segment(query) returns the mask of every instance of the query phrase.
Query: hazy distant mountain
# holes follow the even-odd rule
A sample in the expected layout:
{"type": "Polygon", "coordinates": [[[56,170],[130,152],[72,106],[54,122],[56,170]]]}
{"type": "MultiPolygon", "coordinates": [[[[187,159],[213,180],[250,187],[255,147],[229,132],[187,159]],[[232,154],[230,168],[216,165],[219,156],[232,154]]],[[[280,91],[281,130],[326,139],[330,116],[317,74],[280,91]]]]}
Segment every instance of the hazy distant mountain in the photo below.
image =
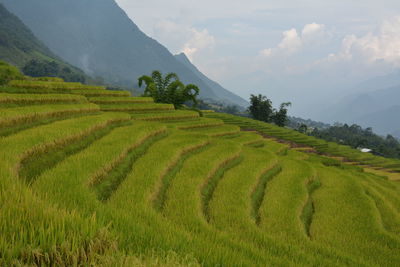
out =
{"type": "Polygon", "coordinates": [[[0,59],[8,62],[14,65],[21,67],[27,62],[32,59],[40,57],[44,58],[54,56],[48,48],[44,46],[22,22],[16,16],[11,13],[0,3],[0,59]]]}
{"type": "Polygon", "coordinates": [[[31,75],[34,71],[37,75],[40,71],[43,76],[51,76],[56,75],[62,77],[67,80],[74,81],[84,81],[89,78],[80,70],[64,62],[48,49],[42,42],[38,40],[26,25],[16,16],[11,13],[0,3],[0,59],[18,67],[24,70],[26,64],[30,63],[30,68],[25,70],[31,75]],[[43,68],[43,66],[49,66],[53,68],[51,70],[43,68]]]}
{"type": "Polygon", "coordinates": [[[382,89],[393,87],[400,85],[400,72],[395,72],[387,75],[379,76],[369,79],[359,84],[353,88],[352,89],[353,92],[362,93],[368,92],[375,91],[382,89]]]}
{"type": "Polygon", "coordinates": [[[396,135],[400,130],[400,105],[395,106],[391,106],[385,109],[368,114],[367,114],[356,119],[356,122],[362,126],[367,127],[371,127],[379,134],[389,134],[396,135]]]}
{"type": "Polygon", "coordinates": [[[163,46],[143,33],[129,18],[114,0],[0,0],[13,12],[17,15],[30,27],[37,37],[41,40],[55,53],[70,63],[81,68],[90,75],[101,76],[108,82],[116,85],[133,86],[137,85],[137,78],[144,74],[149,74],[154,70],[159,70],[164,73],[171,72],[176,72],[184,83],[194,83],[200,87],[202,98],[220,99],[218,91],[221,88],[213,88],[196,75],[186,66],[180,62],[163,46]]]}
{"type": "Polygon", "coordinates": [[[186,66],[198,77],[204,82],[211,88],[213,89],[213,91],[220,101],[227,103],[233,103],[245,107],[249,105],[247,101],[224,88],[221,85],[214,81],[210,79],[197,69],[190,61],[184,53],[179,53],[181,54],[175,55],[175,58],[186,66]]]}
{"type": "Polygon", "coordinates": [[[400,131],[400,85],[392,87],[358,94],[344,98],[335,105],[328,108],[321,117],[327,121],[331,122],[336,121],[348,123],[356,123],[364,127],[373,127],[374,131],[380,134],[395,134],[400,137],[398,134],[400,131]]]}
{"type": "Polygon", "coordinates": [[[5,61],[20,68],[24,67],[26,63],[30,62],[32,60],[37,60],[41,62],[48,62],[55,61],[60,68],[68,68],[71,75],[73,74],[85,78],[83,72],[64,62],[46,47],[42,42],[38,40],[27,26],[16,16],[10,12],[0,3],[0,59],[5,61]]]}

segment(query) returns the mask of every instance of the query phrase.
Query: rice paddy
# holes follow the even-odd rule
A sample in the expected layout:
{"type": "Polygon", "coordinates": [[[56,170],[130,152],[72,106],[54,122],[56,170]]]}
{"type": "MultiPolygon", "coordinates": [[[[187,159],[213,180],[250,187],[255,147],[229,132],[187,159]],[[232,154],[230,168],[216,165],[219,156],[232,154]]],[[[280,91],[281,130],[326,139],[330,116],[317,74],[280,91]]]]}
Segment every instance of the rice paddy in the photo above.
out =
{"type": "Polygon", "coordinates": [[[0,266],[400,266],[400,165],[399,161],[361,154],[350,148],[316,139],[287,129],[252,120],[219,113],[176,110],[170,105],[154,103],[151,98],[131,97],[129,93],[73,83],[65,83],[58,79],[32,79],[23,81],[13,81],[0,89],[0,266]]]}

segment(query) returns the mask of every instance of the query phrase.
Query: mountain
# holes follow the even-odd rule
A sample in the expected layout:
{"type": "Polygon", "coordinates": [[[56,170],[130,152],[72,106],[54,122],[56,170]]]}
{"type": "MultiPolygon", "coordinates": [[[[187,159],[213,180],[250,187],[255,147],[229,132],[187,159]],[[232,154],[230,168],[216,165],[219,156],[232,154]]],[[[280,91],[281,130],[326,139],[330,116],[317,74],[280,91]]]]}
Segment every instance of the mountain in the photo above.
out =
{"type": "Polygon", "coordinates": [[[33,34],[16,16],[11,13],[0,3],[0,58],[14,65],[21,67],[25,65],[29,60],[37,58],[50,58],[54,57],[51,51],[36,38],[33,34]]]}
{"type": "MultiPolygon", "coordinates": [[[[392,134],[398,136],[398,132],[400,132],[400,118],[399,114],[400,84],[399,85],[358,94],[346,97],[338,101],[335,105],[328,108],[320,118],[330,122],[337,121],[347,123],[356,123],[364,127],[372,127],[374,131],[380,134],[392,134]]],[[[388,84],[393,83],[389,81],[388,84]]]]}
{"type": "Polygon", "coordinates": [[[382,110],[377,111],[360,117],[355,120],[360,125],[364,127],[373,127],[374,131],[380,134],[391,134],[399,138],[400,138],[400,115],[399,117],[400,111],[400,104],[395,106],[391,106],[382,110]]]}
{"type": "Polygon", "coordinates": [[[205,75],[197,69],[197,67],[193,65],[184,53],[181,53],[175,56],[176,59],[183,64],[189,69],[199,78],[206,84],[211,88],[213,88],[213,91],[217,97],[218,97],[221,102],[229,104],[229,103],[233,103],[240,106],[245,107],[249,105],[249,103],[245,100],[229,91],[216,82],[210,79],[205,75]]]}
{"type": "MultiPolygon", "coordinates": [[[[226,95],[226,91],[220,93],[221,88],[202,80],[189,68],[178,60],[163,46],[155,40],[145,35],[134,23],[118,5],[114,0],[42,0],[38,1],[26,0],[0,0],[26,24],[30,27],[35,34],[41,40],[55,53],[71,64],[79,67],[90,75],[103,77],[106,82],[116,85],[127,86],[137,86],[137,78],[144,74],[149,74],[154,70],[159,70],[164,73],[171,72],[176,72],[184,83],[195,83],[201,90],[200,97],[224,101],[219,95],[226,95]]],[[[240,104],[244,102],[239,99],[240,104]]]]}
{"type": "Polygon", "coordinates": [[[65,78],[65,80],[84,81],[86,78],[83,72],[64,62],[60,59],[48,48],[40,41],[39,41],[25,24],[17,17],[11,13],[0,3],[0,59],[18,67],[31,76],[59,76],[65,78]],[[33,75],[38,74],[44,74],[42,75],[33,75]]]}

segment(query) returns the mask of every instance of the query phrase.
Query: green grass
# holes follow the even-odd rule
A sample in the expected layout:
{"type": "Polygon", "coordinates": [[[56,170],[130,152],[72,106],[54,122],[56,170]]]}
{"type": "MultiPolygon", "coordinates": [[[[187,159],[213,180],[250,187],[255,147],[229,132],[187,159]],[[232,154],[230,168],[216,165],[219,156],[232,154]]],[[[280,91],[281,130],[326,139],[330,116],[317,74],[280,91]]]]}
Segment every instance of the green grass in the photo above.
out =
{"type": "Polygon", "coordinates": [[[208,112],[201,118],[198,112],[172,109],[170,105],[156,104],[149,98],[130,97],[128,92],[107,90],[54,80],[11,82],[20,87],[0,87],[0,226],[0,266],[397,266],[400,261],[400,184],[386,170],[400,168],[398,161],[362,154],[348,147],[330,143],[286,129],[240,117],[208,112]],[[122,112],[101,112],[98,104],[104,111],[117,109],[122,112]],[[375,172],[369,170],[373,168],[385,168],[375,172]],[[353,162],[342,162],[341,157],[353,162]]]}
{"type": "Polygon", "coordinates": [[[219,137],[229,135],[233,135],[239,133],[240,129],[239,127],[230,125],[221,125],[223,126],[219,126],[208,128],[198,128],[188,129],[188,131],[195,133],[203,134],[207,135],[211,137],[219,137]]]}
{"type": "Polygon", "coordinates": [[[259,212],[260,208],[265,196],[265,193],[268,182],[270,181],[277,175],[282,171],[282,169],[279,165],[275,165],[260,176],[259,180],[256,187],[254,189],[251,196],[252,204],[252,216],[254,219],[257,225],[259,225],[261,220],[261,217],[259,212]]]}
{"type": "Polygon", "coordinates": [[[95,141],[106,135],[114,128],[122,124],[127,122],[126,117],[120,117],[116,116],[110,120],[109,116],[100,115],[100,116],[90,118],[98,124],[74,137],[65,142],[48,149],[41,151],[40,150],[21,159],[19,170],[19,177],[26,180],[29,185],[41,174],[48,169],[50,169],[67,157],[76,153],[86,148],[95,141]]]}
{"type": "Polygon", "coordinates": [[[224,124],[223,121],[214,119],[202,118],[198,119],[200,120],[187,121],[177,122],[173,122],[173,124],[172,125],[176,127],[178,129],[184,130],[200,128],[204,128],[211,127],[220,126],[224,124]]]}
{"type": "Polygon", "coordinates": [[[69,104],[79,104],[88,103],[87,99],[82,96],[71,95],[61,94],[50,94],[46,95],[30,94],[10,94],[0,93],[0,108],[6,108],[22,106],[34,105],[69,104]]]}
{"type": "Polygon", "coordinates": [[[369,165],[375,167],[380,167],[399,172],[400,168],[400,161],[395,159],[389,159],[358,151],[358,150],[350,148],[349,146],[339,145],[335,143],[329,142],[312,137],[287,128],[280,127],[270,124],[242,117],[219,113],[206,113],[205,117],[221,119],[226,123],[239,126],[243,129],[249,129],[258,131],[263,134],[280,139],[315,148],[318,152],[333,156],[338,156],[346,158],[347,160],[356,162],[359,164],[369,165]]]}
{"type": "Polygon", "coordinates": [[[96,104],[105,104],[128,103],[154,103],[153,99],[149,97],[91,97],[87,99],[89,100],[89,101],[96,104]]]}
{"type": "Polygon", "coordinates": [[[117,91],[101,89],[85,89],[51,88],[34,88],[18,87],[4,86],[0,86],[0,92],[4,93],[17,94],[69,94],[80,95],[88,97],[129,97],[131,94],[127,91],[117,91]]]}
{"type": "Polygon", "coordinates": [[[102,111],[115,111],[134,112],[156,112],[169,111],[174,110],[174,106],[170,104],[145,103],[118,103],[114,104],[99,104],[102,111]]]}
{"type": "Polygon", "coordinates": [[[6,108],[0,109],[0,135],[6,135],[9,131],[14,132],[16,128],[24,128],[41,121],[58,118],[62,118],[67,116],[71,116],[81,114],[87,114],[94,113],[99,111],[99,107],[95,105],[91,104],[73,104],[69,105],[55,105],[33,106],[10,108],[6,108]]]}
{"type": "Polygon", "coordinates": [[[191,111],[187,111],[177,110],[179,111],[170,112],[150,113],[136,113],[132,114],[132,119],[138,120],[153,121],[174,121],[188,119],[192,119],[199,118],[199,114],[196,112],[191,111]]]}
{"type": "Polygon", "coordinates": [[[21,80],[13,80],[8,83],[9,86],[14,87],[28,88],[37,89],[67,89],[71,90],[78,89],[105,89],[105,87],[99,86],[92,86],[84,85],[80,83],[67,82],[51,81],[41,81],[21,80]]]}

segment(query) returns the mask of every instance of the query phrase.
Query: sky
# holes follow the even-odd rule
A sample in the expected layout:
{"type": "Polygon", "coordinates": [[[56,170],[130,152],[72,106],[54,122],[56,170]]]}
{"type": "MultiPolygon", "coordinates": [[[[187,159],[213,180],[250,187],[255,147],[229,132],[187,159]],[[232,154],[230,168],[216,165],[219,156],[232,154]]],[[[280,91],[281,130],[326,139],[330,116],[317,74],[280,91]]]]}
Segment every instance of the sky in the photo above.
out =
{"type": "Polygon", "coordinates": [[[145,1],[115,0],[134,22],[149,36],[155,39],[168,48],[174,54],[184,52],[201,71],[228,89],[246,99],[252,94],[260,93],[269,96],[277,106],[281,102],[292,101],[292,114],[312,118],[327,105],[334,104],[339,98],[352,93],[357,84],[374,77],[392,73],[400,69],[400,1],[396,0],[300,0],[296,1],[282,0],[278,1],[252,0],[243,1],[235,0],[204,0],[200,1],[188,0],[149,0],[145,1]]]}

